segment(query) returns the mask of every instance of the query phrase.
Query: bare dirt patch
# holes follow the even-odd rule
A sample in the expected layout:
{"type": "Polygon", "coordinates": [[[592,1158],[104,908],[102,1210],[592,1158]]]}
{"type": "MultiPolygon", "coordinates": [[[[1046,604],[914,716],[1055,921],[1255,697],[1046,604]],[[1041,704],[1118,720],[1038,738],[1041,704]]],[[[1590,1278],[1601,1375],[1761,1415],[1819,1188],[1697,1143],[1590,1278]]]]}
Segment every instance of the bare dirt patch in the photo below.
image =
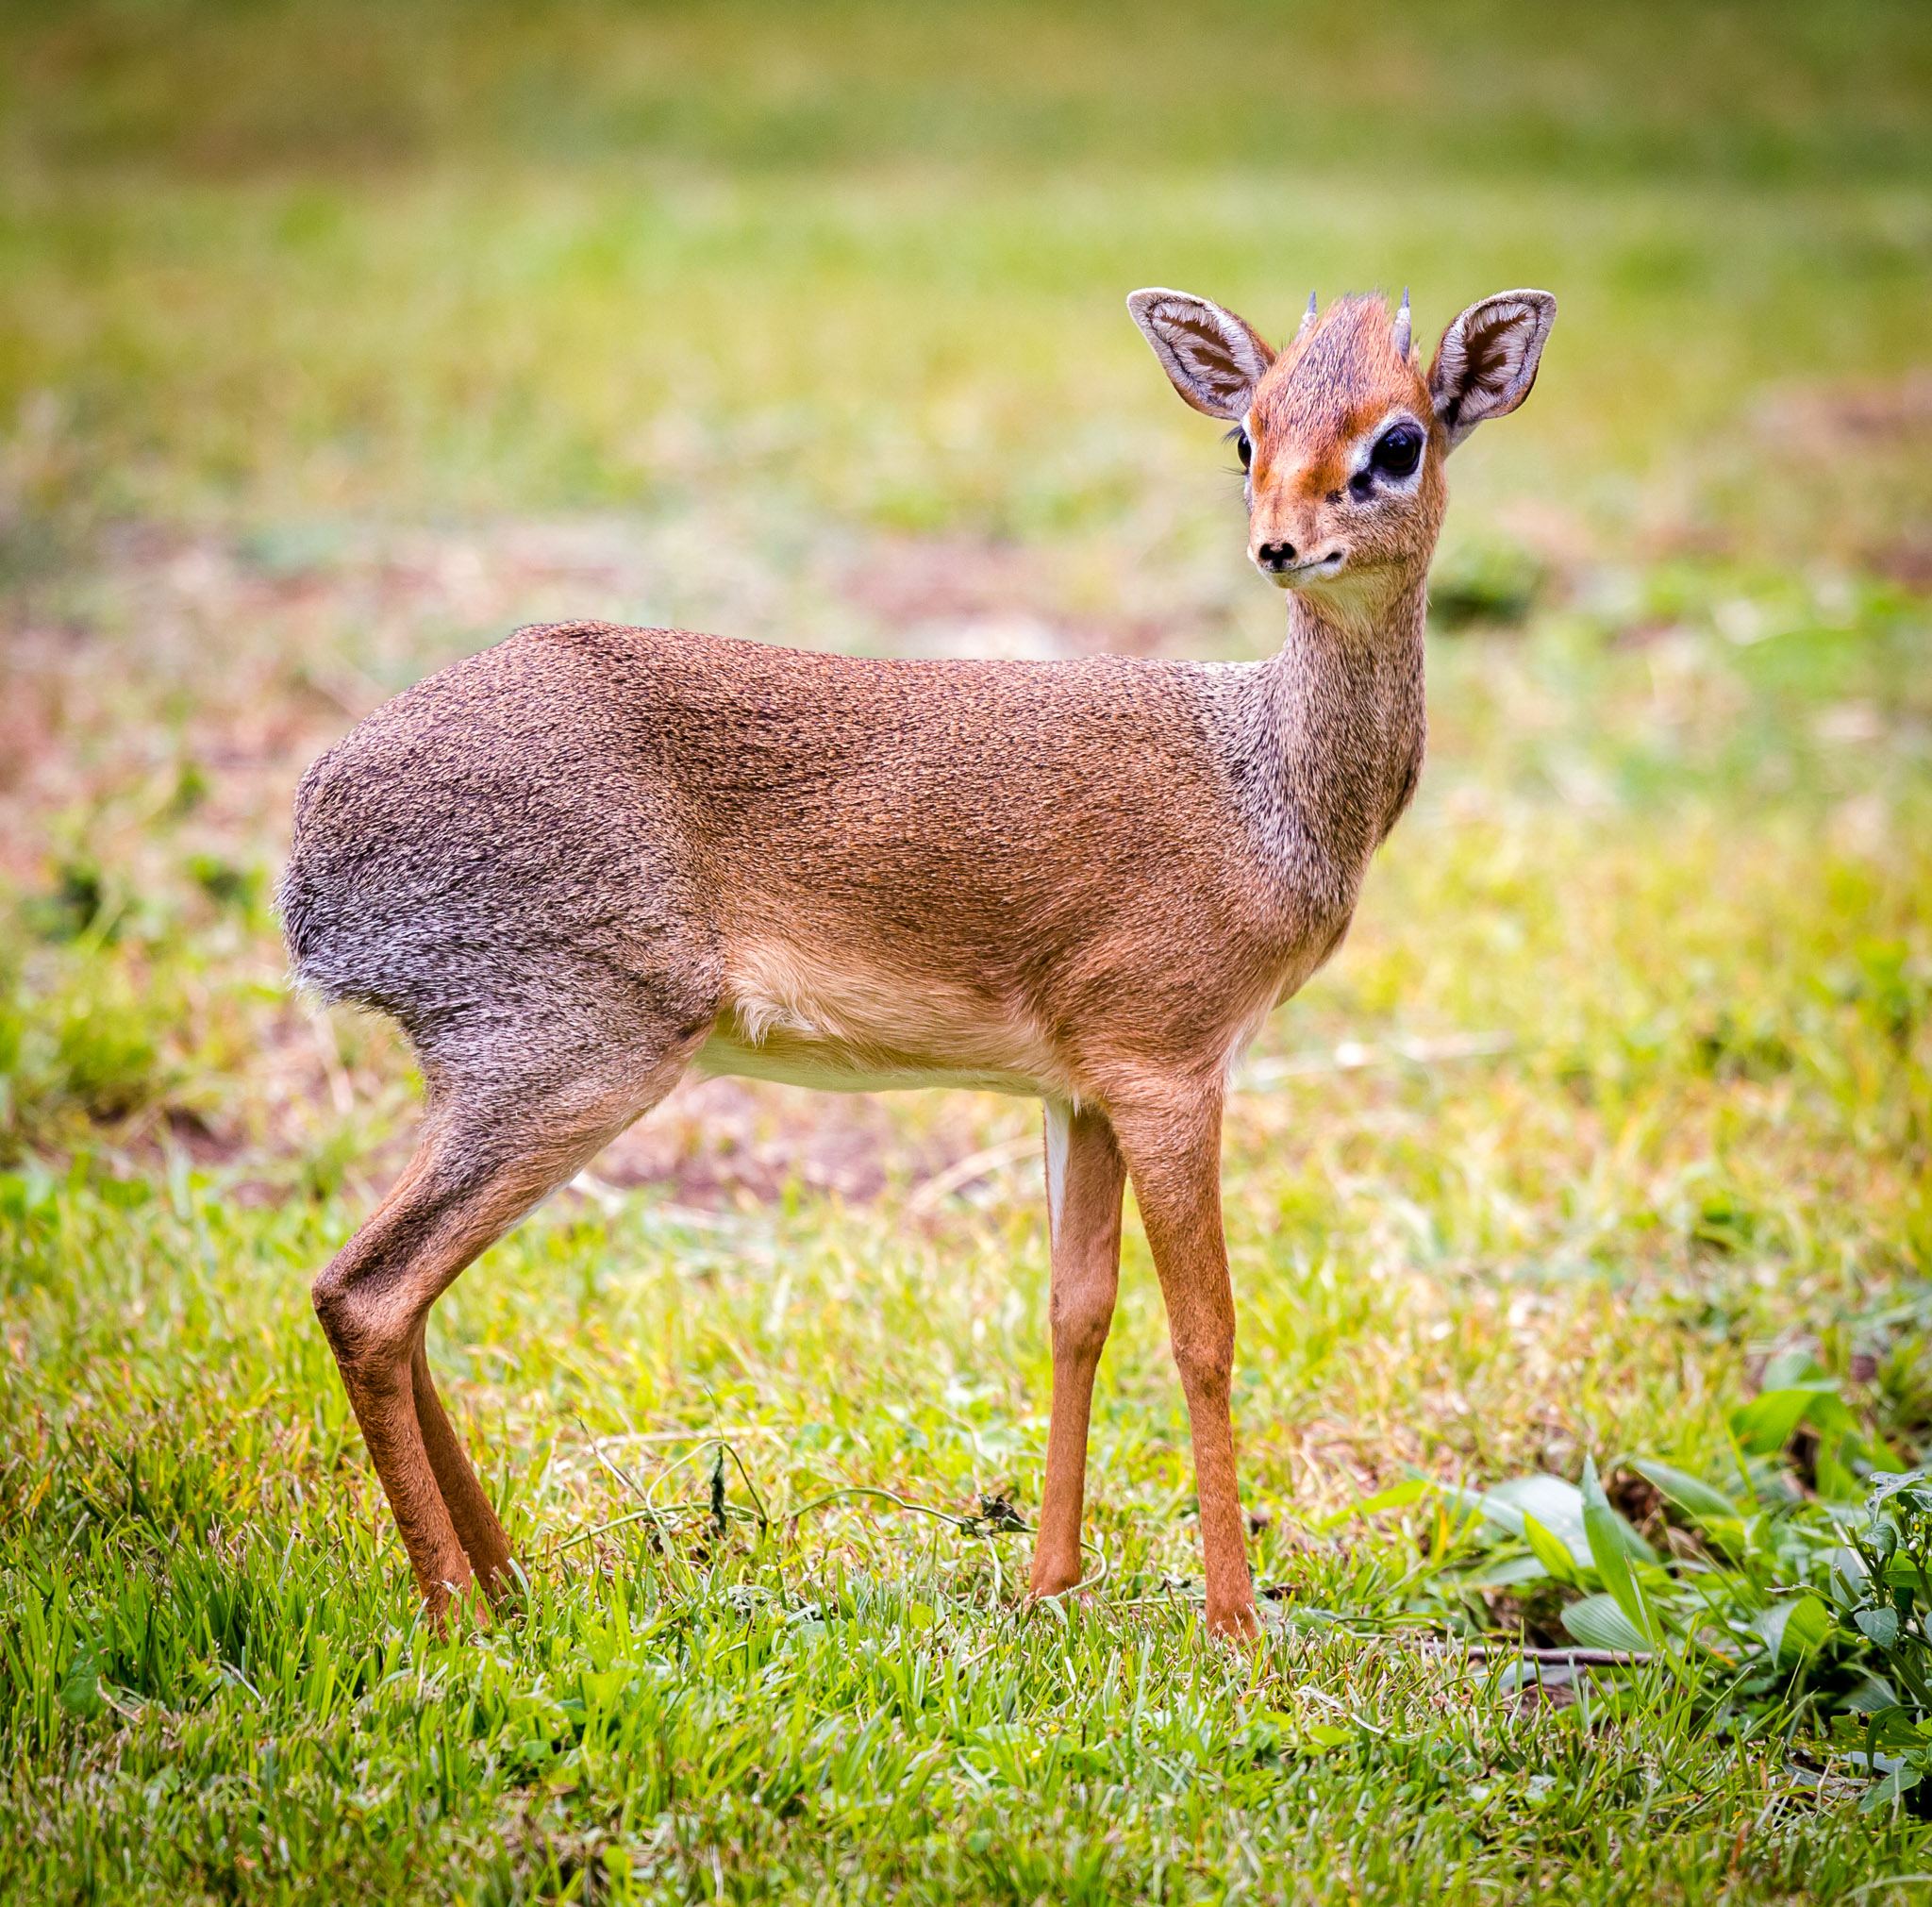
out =
{"type": "Polygon", "coordinates": [[[1932,370],[1921,368],[1895,379],[1794,386],[1776,393],[1757,409],[1757,434],[1772,454],[1774,480],[1762,510],[1767,523],[1790,523],[1788,546],[1838,554],[1909,590],[1932,591],[1932,370]]]}
{"type": "Polygon", "coordinates": [[[1182,653],[1197,644],[1216,620],[1210,605],[1174,605],[1158,613],[1138,613],[1119,606],[1082,601],[1080,579],[1043,550],[957,536],[876,537],[834,576],[842,595],[891,637],[894,647],[905,653],[958,657],[994,656],[1042,661],[1064,655],[1182,653]]]}
{"type": "MultiPolygon", "coordinates": [[[[924,1184],[982,1147],[988,1120],[1002,1113],[965,1095],[922,1095],[896,1102],[882,1096],[812,1093],[741,1079],[693,1078],[680,1084],[666,1101],[617,1140],[590,1168],[594,1179],[616,1187],[653,1186],[683,1204],[712,1208],[763,1204],[782,1198],[790,1186],[861,1203],[924,1184]]],[[[1014,1123],[1014,1108],[1001,1123],[1014,1123]]]]}

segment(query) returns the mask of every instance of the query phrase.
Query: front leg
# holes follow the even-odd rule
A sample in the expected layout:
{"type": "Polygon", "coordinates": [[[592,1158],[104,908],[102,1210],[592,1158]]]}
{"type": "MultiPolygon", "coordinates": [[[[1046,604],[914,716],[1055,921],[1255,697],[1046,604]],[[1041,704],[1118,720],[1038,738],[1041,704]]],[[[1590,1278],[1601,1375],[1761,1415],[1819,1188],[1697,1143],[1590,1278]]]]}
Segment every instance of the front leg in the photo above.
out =
{"type": "Polygon", "coordinates": [[[1172,1092],[1113,1108],[1113,1125],[1128,1168],[1162,1288],[1173,1348],[1190,1414],[1205,1564],[1207,1621],[1211,1629],[1229,1637],[1251,1638],[1259,1633],[1238,1490],[1230,1407],[1236,1317],[1222,1224],[1220,1183],[1220,1091],[1197,1088],[1172,1092]]]}
{"type": "Polygon", "coordinates": [[[1117,1293],[1124,1165],[1107,1118],[1091,1108],[1077,1111],[1051,1099],[1046,1104],[1046,1171],[1051,1246],[1051,1330],[1053,1386],[1045,1480],[1029,1589],[1032,1598],[1056,1596],[1074,1586],[1083,1578],[1080,1545],[1086,1456],[1094,1375],[1110,1326],[1117,1293]]]}

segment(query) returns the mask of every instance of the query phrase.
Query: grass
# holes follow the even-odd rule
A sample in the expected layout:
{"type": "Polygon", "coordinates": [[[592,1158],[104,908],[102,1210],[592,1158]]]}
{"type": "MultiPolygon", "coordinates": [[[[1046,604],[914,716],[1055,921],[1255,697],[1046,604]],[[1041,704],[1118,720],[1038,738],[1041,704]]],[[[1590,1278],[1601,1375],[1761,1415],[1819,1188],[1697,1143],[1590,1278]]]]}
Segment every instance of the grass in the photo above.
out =
{"type": "Polygon", "coordinates": [[[1446,1484],[1597,1467],[1661,1552],[1702,1554],[1628,1458],[1711,1474],[1770,1356],[1814,1355],[1867,1430],[1916,1461],[1931,1443],[1932,541],[1924,346],[1932,39],[1913,8],[1433,8],[1364,24],[1342,9],[956,13],[294,6],[18,8],[0,24],[0,1899],[829,1899],[1785,1901],[1925,1899],[1932,1844],[1908,1809],[1860,1812],[1867,1774],[1818,1706],[1726,1699],[1655,1666],[1592,1678],[1567,1706],[1420,1639],[1472,1621],[1553,1642],[1557,1594],[1445,1597],[1458,1550],[1426,1502],[1367,1519],[1350,1508],[1417,1471],[1446,1484]],[[594,612],[874,651],[1034,644],[1252,655],[1278,641],[1279,603],[1244,573],[1226,453],[1169,394],[1118,305],[1136,283],[1182,283],[1281,329],[1309,286],[1413,283],[1424,327],[1503,285],[1550,283],[1563,315],[1531,404],[1458,454],[1431,649],[1431,765],[1340,958],[1274,1026],[1227,1122],[1227,1219],[1241,1315],[1237,1424],[1274,1630],[1251,1655],[1199,1634],[1191,1467],[1150,1262],[1130,1213],[1121,1311],[1097,1395],[1089,1532],[1108,1573],[1088,1606],[1024,1612],[1024,1536],[828,1493],[863,1485],[967,1519],[1001,1498],[1030,1521],[1044,1445],[1046,1259],[1030,1108],[956,1095],[855,1109],[774,1089],[684,1101],[486,1257],[438,1307],[430,1354],[528,1572],[524,1606],[485,1633],[428,1634],[306,1294],[402,1156],[414,1097],[408,1054],[382,1026],[292,1001],[266,900],[299,767],[379,697],[525,618],[594,612]],[[944,1198],[921,1193],[954,1160],[994,1161],[944,1198]]]}

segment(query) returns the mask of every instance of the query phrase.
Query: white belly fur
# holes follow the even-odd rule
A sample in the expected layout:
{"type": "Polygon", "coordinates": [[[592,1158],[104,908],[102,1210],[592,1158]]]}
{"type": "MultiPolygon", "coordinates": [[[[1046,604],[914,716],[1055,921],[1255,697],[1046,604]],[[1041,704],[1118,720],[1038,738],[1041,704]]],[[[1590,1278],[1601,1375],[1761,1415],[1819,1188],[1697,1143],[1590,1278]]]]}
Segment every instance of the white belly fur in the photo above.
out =
{"type": "Polygon", "coordinates": [[[1074,1096],[1061,1062],[1030,1017],[950,983],[884,972],[793,945],[763,944],[736,948],[727,969],[726,1003],[694,1062],[701,1072],[758,1078],[824,1090],[873,1091],[947,1086],[1041,1096],[1074,1096]]]}

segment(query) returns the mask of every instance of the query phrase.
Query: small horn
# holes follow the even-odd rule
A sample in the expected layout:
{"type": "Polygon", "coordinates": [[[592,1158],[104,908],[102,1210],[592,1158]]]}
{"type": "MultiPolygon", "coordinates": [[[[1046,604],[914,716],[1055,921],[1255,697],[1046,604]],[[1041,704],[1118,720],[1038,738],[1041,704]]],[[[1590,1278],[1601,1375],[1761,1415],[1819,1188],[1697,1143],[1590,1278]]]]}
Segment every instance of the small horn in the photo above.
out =
{"type": "Polygon", "coordinates": [[[1316,293],[1312,289],[1307,307],[1299,326],[1294,342],[1298,344],[1308,336],[1315,326],[1318,316],[1318,307],[1316,293]]]}
{"type": "Polygon", "coordinates": [[[1392,343],[1397,356],[1407,362],[1411,350],[1411,317],[1408,289],[1406,285],[1401,304],[1392,325],[1392,343]]]}

